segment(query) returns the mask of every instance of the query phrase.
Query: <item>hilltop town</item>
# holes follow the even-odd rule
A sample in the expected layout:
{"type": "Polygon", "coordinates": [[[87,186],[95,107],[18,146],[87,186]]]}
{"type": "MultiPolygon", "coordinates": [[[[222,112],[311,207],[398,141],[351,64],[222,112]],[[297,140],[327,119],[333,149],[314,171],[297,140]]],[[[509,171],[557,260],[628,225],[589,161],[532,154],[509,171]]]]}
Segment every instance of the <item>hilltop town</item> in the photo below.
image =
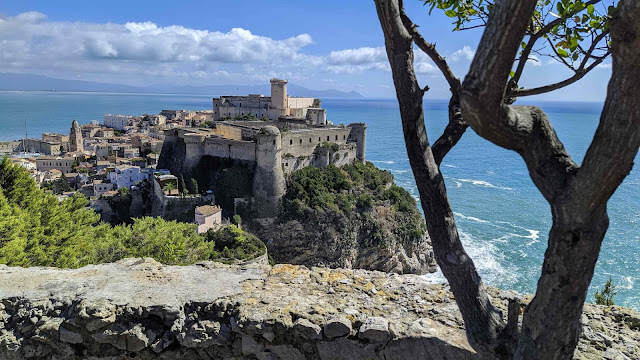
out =
{"type": "MultiPolygon", "coordinates": [[[[105,114],[101,124],[95,120],[83,125],[73,119],[69,134],[44,133],[41,139],[28,138],[0,143],[0,156],[8,155],[13,162],[26,168],[40,186],[51,190],[62,199],[78,192],[90,199],[92,208],[102,214],[103,220],[115,222],[124,220],[112,198],[132,193],[140,195],[125,204],[127,216],[148,215],[184,221],[196,221],[200,224],[221,222],[222,209],[235,213],[235,204],[252,201],[260,218],[275,217],[277,204],[285,191],[285,175],[308,166],[325,167],[330,164],[342,165],[365,161],[366,128],[364,124],[336,125],[329,121],[319,99],[290,96],[287,92],[287,80],[271,79],[271,96],[255,94],[212,98],[212,110],[162,110],[159,114],[129,115],[105,114]],[[223,204],[214,194],[225,194],[225,189],[216,188],[216,181],[225,169],[240,166],[251,180],[251,189],[223,204]],[[143,193],[136,191],[144,187],[149,190],[143,193]]],[[[207,226],[199,226],[200,231],[206,231],[207,226]]]]}

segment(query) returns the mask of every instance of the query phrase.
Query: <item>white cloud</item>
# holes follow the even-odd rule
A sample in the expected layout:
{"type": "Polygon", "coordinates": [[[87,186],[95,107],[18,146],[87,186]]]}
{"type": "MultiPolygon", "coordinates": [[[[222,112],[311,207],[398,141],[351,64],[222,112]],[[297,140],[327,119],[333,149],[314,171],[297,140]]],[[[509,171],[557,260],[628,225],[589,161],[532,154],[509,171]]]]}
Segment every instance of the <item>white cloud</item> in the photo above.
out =
{"type": "Polygon", "coordinates": [[[475,50],[468,46],[464,46],[463,48],[458,50],[451,54],[451,58],[453,61],[457,61],[465,59],[469,61],[471,61],[473,58],[475,54],[475,50]]]}
{"type": "Polygon", "coordinates": [[[246,29],[234,28],[227,32],[200,30],[176,25],[161,27],[151,22],[131,22],[124,24],[104,23],[62,22],[48,21],[45,15],[37,12],[30,12],[11,17],[0,17],[0,69],[50,69],[58,66],[65,70],[72,71],[94,66],[105,72],[110,65],[114,72],[129,70],[135,72],[148,70],[149,67],[164,63],[172,63],[178,73],[185,72],[201,79],[205,70],[194,71],[197,62],[225,64],[263,64],[290,63],[307,57],[299,51],[313,41],[308,33],[280,40],[254,34],[246,29]]]}
{"type": "Polygon", "coordinates": [[[537,56],[533,55],[529,55],[529,56],[526,63],[537,67],[542,66],[542,62],[541,61],[537,56]]]}

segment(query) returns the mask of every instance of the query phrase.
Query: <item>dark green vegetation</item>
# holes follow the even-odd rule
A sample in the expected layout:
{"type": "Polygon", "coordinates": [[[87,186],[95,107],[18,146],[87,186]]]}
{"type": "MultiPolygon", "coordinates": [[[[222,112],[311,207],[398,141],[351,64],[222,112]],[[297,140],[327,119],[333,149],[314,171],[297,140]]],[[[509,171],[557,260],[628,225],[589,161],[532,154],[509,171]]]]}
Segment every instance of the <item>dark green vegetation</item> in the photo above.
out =
{"type": "Polygon", "coordinates": [[[294,172],[288,180],[287,191],[283,200],[282,218],[288,220],[313,218],[315,212],[333,212],[349,219],[361,222],[362,240],[366,246],[379,245],[385,241],[383,230],[374,216],[373,206],[391,206],[396,224],[393,232],[403,243],[411,244],[412,239],[423,237],[425,228],[414,198],[403,188],[393,184],[393,175],[387,171],[377,169],[371,162],[364,164],[358,163],[340,168],[330,165],[324,169],[309,167],[294,172]]]}
{"type": "Polygon", "coordinates": [[[264,246],[257,238],[234,227],[204,236],[196,234],[196,225],[147,217],[134,219],[132,224],[113,226],[99,222],[99,215],[87,208],[88,202],[82,195],[77,194],[61,202],[51,193],[39,188],[26,170],[13,164],[5,158],[0,164],[0,263],[12,266],[51,266],[67,268],[76,268],[84,265],[115,261],[127,257],[151,257],[165,264],[190,264],[198,261],[220,259],[226,260],[249,259],[264,253],[264,246]]]}
{"type": "Polygon", "coordinates": [[[287,178],[287,191],[283,199],[280,212],[273,225],[263,227],[252,220],[251,206],[239,208],[245,225],[266,243],[270,254],[276,262],[361,268],[387,271],[425,273],[429,270],[427,237],[423,219],[417,208],[415,201],[407,191],[393,184],[392,173],[378,169],[371,163],[358,163],[339,168],[331,164],[325,168],[307,167],[294,172],[287,178]]]}
{"type": "Polygon", "coordinates": [[[615,286],[612,282],[611,276],[606,283],[602,291],[596,291],[594,295],[595,300],[596,304],[601,305],[611,306],[615,305],[613,298],[616,294],[615,286]]]}

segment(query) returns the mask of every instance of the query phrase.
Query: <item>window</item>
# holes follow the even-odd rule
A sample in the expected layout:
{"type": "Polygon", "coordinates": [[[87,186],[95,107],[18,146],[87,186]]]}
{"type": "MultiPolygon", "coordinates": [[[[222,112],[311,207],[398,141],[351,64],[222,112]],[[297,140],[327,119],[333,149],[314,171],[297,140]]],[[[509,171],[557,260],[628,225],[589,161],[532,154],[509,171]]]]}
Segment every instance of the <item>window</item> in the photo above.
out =
{"type": "Polygon", "coordinates": [[[290,139],[290,145],[292,145],[292,139],[290,139]]]}
{"type": "Polygon", "coordinates": [[[300,144],[302,144],[303,140],[301,139],[299,139],[300,144]]]}
{"type": "Polygon", "coordinates": [[[346,140],[346,135],[343,135],[343,140],[346,140]]]}
{"type": "Polygon", "coordinates": [[[313,142],[312,141],[312,138],[309,138],[309,143],[313,142]]]}
{"type": "Polygon", "coordinates": [[[330,136],[327,136],[327,141],[330,141],[330,136]]]}
{"type": "Polygon", "coordinates": [[[320,136],[319,138],[318,136],[318,142],[322,141],[321,140],[320,136]]]}
{"type": "Polygon", "coordinates": [[[276,145],[276,140],[273,140],[273,145],[276,145]]]}
{"type": "Polygon", "coordinates": [[[338,135],[335,135],[335,139],[337,142],[338,138],[338,135]]]}

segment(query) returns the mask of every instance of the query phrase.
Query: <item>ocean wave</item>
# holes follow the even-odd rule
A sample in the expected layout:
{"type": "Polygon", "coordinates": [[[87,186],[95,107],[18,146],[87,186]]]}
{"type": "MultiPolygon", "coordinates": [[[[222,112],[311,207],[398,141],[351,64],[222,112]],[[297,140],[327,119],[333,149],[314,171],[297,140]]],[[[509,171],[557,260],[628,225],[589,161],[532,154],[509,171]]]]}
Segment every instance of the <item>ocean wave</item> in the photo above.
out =
{"type": "Polygon", "coordinates": [[[473,185],[480,186],[497,189],[506,190],[516,190],[514,189],[509,187],[505,187],[497,186],[489,182],[483,180],[467,179],[459,179],[451,178],[455,181],[458,181],[467,183],[471,183],[473,185]]]}
{"type": "Polygon", "coordinates": [[[403,174],[408,172],[408,170],[391,170],[392,173],[399,174],[403,174]]]}
{"type": "MultiPolygon", "coordinates": [[[[501,286],[510,287],[518,281],[517,276],[518,272],[510,266],[503,265],[503,261],[504,256],[495,245],[493,241],[489,241],[475,238],[470,234],[459,229],[460,238],[468,255],[473,260],[480,275],[487,283],[501,286]]],[[[438,272],[420,276],[431,283],[440,283],[447,282],[439,269],[438,272]]]]}
{"type": "Polygon", "coordinates": [[[445,167],[456,168],[457,168],[457,166],[448,164],[444,164],[445,167]]]}
{"type": "Polygon", "coordinates": [[[370,162],[374,163],[391,164],[395,164],[395,162],[393,161],[377,160],[370,160],[370,162]]]}
{"type": "Polygon", "coordinates": [[[465,220],[468,220],[480,223],[490,223],[489,221],[480,219],[472,216],[466,216],[460,213],[456,212],[454,212],[454,214],[455,216],[465,220]]]}

